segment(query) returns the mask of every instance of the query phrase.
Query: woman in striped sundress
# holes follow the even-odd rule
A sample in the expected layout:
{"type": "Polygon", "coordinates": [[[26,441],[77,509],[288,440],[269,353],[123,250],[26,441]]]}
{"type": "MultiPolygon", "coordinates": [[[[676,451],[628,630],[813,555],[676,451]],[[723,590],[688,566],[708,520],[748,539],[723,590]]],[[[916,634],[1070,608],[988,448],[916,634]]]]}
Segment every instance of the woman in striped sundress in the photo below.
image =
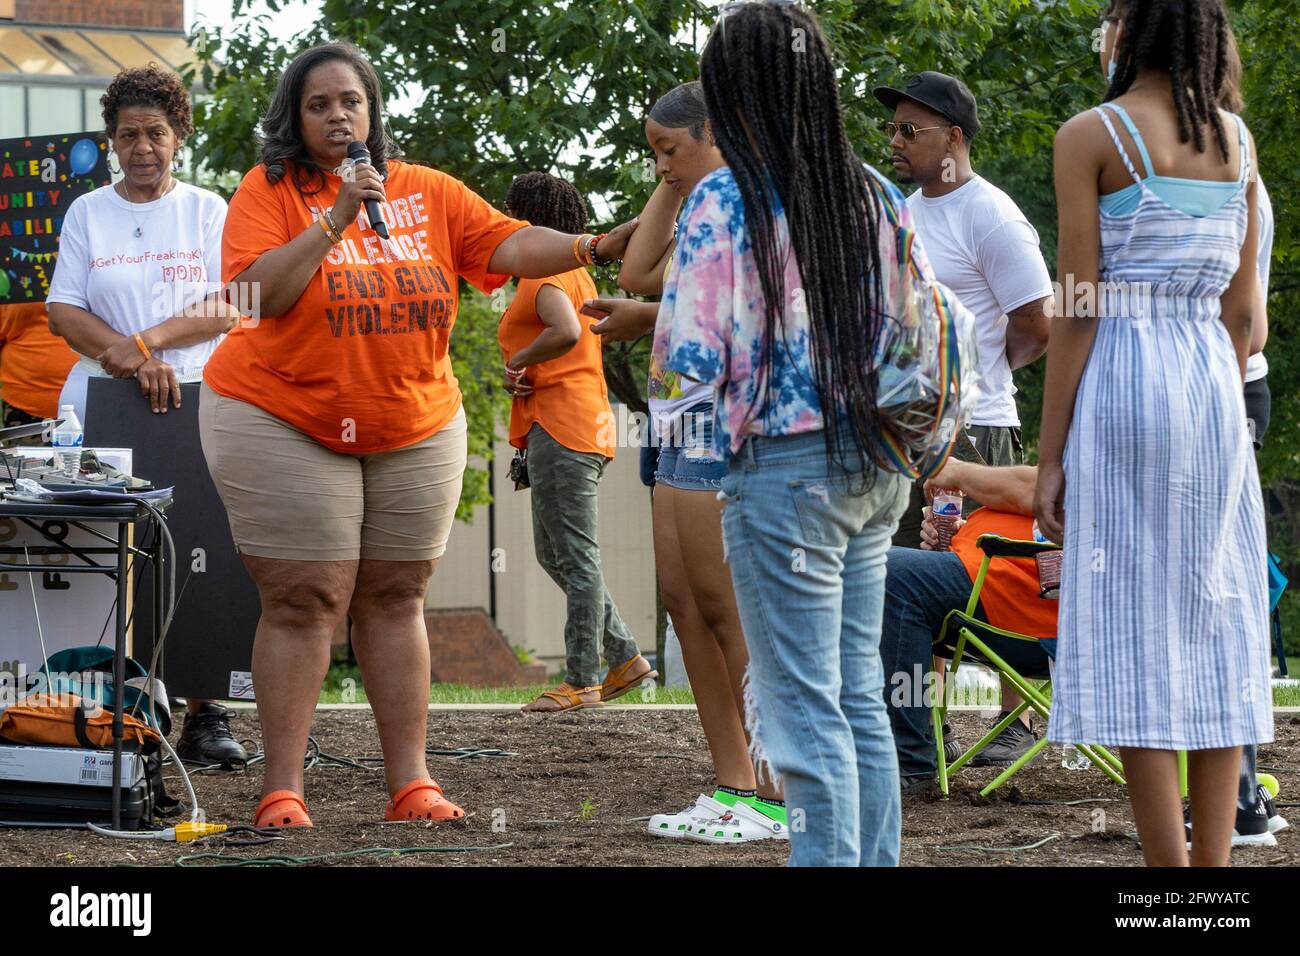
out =
{"type": "Polygon", "coordinates": [[[1253,142],[1241,119],[1216,107],[1225,71],[1228,27],[1221,0],[1113,0],[1103,18],[1102,65],[1111,83],[1103,106],[1071,118],[1057,134],[1054,163],[1060,220],[1059,273],[1065,297],[1050,335],[1035,513],[1046,535],[1064,543],[1058,667],[1049,737],[1054,742],[1094,743],[1119,747],[1143,851],[1148,865],[1188,865],[1175,752],[1188,750],[1195,865],[1227,865],[1235,813],[1236,775],[1242,745],[1272,741],[1262,499],[1243,409],[1242,378],[1249,347],[1257,237],[1253,142]]]}

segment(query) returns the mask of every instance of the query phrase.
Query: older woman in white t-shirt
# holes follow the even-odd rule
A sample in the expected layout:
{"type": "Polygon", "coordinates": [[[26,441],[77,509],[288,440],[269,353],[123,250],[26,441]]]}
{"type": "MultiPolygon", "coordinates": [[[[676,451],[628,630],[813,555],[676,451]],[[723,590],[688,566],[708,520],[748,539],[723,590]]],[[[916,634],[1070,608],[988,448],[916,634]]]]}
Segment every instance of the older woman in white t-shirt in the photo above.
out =
{"type": "Polygon", "coordinates": [[[227,205],[220,196],[174,179],[173,162],[182,143],[193,130],[188,94],[179,76],[152,65],[119,72],[101,99],[104,122],[124,178],[76,199],[70,208],[61,229],[58,260],[47,299],[50,328],[82,356],[68,376],[59,404],[72,404],[84,424],[87,380],[93,376],[133,377],[156,414],[181,405],[180,383],[200,380],[204,363],[240,314],[221,295],[220,248],[227,205]]]}
{"type": "MultiPolygon", "coordinates": [[[[65,381],[59,403],[74,405],[79,421],[86,423],[88,379],[92,377],[136,378],[142,395],[157,415],[181,406],[181,383],[200,381],[204,365],[225,332],[232,328],[240,313],[221,296],[220,250],[227,205],[220,196],[176,180],[172,174],[174,157],[193,128],[188,94],[179,76],[152,65],[119,72],[101,99],[107,133],[121,166],[122,180],[79,197],[70,207],[61,228],[58,259],[47,300],[49,327],[82,356],[65,381]]],[[[229,711],[212,702],[192,699],[177,748],[180,758],[230,767],[245,763],[248,756],[229,729],[229,711]]],[[[167,441],[160,424],[159,442],[167,441]]]]}

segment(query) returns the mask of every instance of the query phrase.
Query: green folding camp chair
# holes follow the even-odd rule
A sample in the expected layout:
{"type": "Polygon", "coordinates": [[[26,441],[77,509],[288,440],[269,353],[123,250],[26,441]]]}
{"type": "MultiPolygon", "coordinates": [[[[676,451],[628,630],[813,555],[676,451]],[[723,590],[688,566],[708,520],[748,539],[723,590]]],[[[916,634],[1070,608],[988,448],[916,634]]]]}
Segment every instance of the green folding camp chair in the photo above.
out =
{"type": "MultiPolygon", "coordinates": [[[[1036,641],[1040,639],[993,626],[975,616],[985,577],[991,562],[996,559],[1029,558],[1043,552],[1059,550],[1056,544],[1015,540],[992,534],[983,534],[976,541],[984,555],[965,609],[953,609],[946,617],[934,647],[936,656],[950,659],[941,704],[933,709],[932,716],[938,754],[938,778],[941,791],[946,797],[949,791],[949,777],[965,766],[1029,707],[1045,722],[1049,717],[1051,701],[1050,670],[1044,666],[1043,673],[1020,674],[989,648],[988,639],[994,635],[1024,641],[1036,641]],[[1020,694],[1022,702],[975,744],[949,765],[944,754],[943,727],[959,669],[963,663],[980,664],[993,670],[1008,681],[1020,694]]],[[[1123,785],[1122,766],[1118,758],[1100,746],[1076,744],[1077,749],[1113,781],[1123,785]]],[[[998,788],[1038,755],[1048,743],[1045,735],[979,792],[985,796],[998,788]]]]}

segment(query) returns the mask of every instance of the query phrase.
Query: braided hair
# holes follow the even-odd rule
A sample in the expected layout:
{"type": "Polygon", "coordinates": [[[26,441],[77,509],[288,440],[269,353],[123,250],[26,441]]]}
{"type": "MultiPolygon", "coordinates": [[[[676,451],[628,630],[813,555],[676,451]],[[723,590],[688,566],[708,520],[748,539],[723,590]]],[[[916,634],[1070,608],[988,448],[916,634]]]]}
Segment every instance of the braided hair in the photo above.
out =
{"type": "Polygon", "coordinates": [[[1116,70],[1104,100],[1111,101],[1127,91],[1143,67],[1169,72],[1181,143],[1192,142],[1199,153],[1206,150],[1205,127],[1211,126],[1225,163],[1229,161],[1228,143],[1218,106],[1229,75],[1231,34],[1222,0],[1112,0],[1111,13],[1122,17],[1124,25],[1116,55],[1116,70]]]}
{"type": "MultiPolygon", "coordinates": [[[[775,379],[770,373],[775,342],[784,342],[784,258],[775,227],[775,202],[784,209],[810,327],[810,361],[824,418],[827,461],[845,465],[838,420],[843,418],[859,451],[869,449],[878,430],[874,352],[882,311],[878,230],[881,212],[864,163],[854,152],[845,134],[831,50],[813,14],[792,5],[751,1],[721,15],[702,53],[701,74],[713,136],[738,185],[764,299],[764,343],[758,374],[766,378],[764,402],[773,405],[775,379]]],[[[873,481],[875,469],[848,466],[849,473],[864,471],[867,490],[873,481]]]]}
{"type": "Polygon", "coordinates": [[[1239,51],[1233,34],[1230,29],[1227,34],[1226,68],[1223,86],[1220,92],[1219,106],[1233,113],[1241,113],[1245,107],[1242,91],[1243,70],[1239,51]]]}
{"type": "Polygon", "coordinates": [[[526,220],[532,224],[571,234],[584,232],[588,215],[586,203],[576,188],[567,181],[542,172],[530,172],[517,177],[509,188],[506,199],[507,212],[513,217],[526,220]]]}

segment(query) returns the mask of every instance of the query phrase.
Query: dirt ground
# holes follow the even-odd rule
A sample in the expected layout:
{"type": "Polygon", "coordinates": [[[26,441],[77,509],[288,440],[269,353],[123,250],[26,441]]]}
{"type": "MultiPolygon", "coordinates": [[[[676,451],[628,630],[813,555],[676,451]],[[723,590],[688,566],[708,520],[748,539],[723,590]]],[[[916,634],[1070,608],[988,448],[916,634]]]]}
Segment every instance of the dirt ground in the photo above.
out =
{"type": "MultiPolygon", "coordinates": [[[[481,711],[431,713],[429,749],[497,748],[518,753],[514,757],[461,759],[432,755],[429,766],[450,797],[470,811],[467,820],[443,824],[381,823],[386,796],[381,772],[322,764],[307,770],[307,800],[317,829],[287,831],[284,840],[256,848],[197,844],[129,843],[72,831],[0,830],[0,865],[167,865],[197,854],[310,857],[376,847],[441,847],[448,851],[394,856],[360,855],[321,861],[341,865],[542,865],[767,866],[784,864],[789,846],[774,841],[737,847],[714,847],[646,835],[643,819],[651,813],[679,809],[711,786],[710,760],[694,711],[630,711],[608,708],[552,717],[481,711]]],[[[940,800],[936,792],[905,797],[902,864],[916,866],[973,865],[1133,866],[1142,864],[1124,791],[1096,771],[1070,772],[1044,757],[987,801],[977,791],[995,772],[979,768],[956,777],[951,799],[940,800]],[[1063,801],[1096,800],[1067,807],[1063,801]]],[[[245,772],[196,775],[194,784],[210,821],[248,823],[262,783],[260,765],[245,772]]],[[[380,755],[371,711],[319,711],[312,731],[323,752],[356,759],[380,755]]],[[[1271,768],[1282,782],[1281,803],[1295,802],[1300,794],[1300,715],[1277,716],[1278,743],[1261,749],[1260,769],[1271,768]]],[[[1289,866],[1300,864],[1300,825],[1280,835],[1277,849],[1235,849],[1234,865],[1289,866]]],[[[235,735],[258,741],[257,715],[243,710],[234,718],[235,735]]],[[[963,740],[972,741],[983,718],[962,713],[953,721],[963,740]]],[[[174,794],[184,791],[169,767],[168,790],[174,794]]],[[[1300,824],[1300,809],[1282,810],[1300,824]]]]}

